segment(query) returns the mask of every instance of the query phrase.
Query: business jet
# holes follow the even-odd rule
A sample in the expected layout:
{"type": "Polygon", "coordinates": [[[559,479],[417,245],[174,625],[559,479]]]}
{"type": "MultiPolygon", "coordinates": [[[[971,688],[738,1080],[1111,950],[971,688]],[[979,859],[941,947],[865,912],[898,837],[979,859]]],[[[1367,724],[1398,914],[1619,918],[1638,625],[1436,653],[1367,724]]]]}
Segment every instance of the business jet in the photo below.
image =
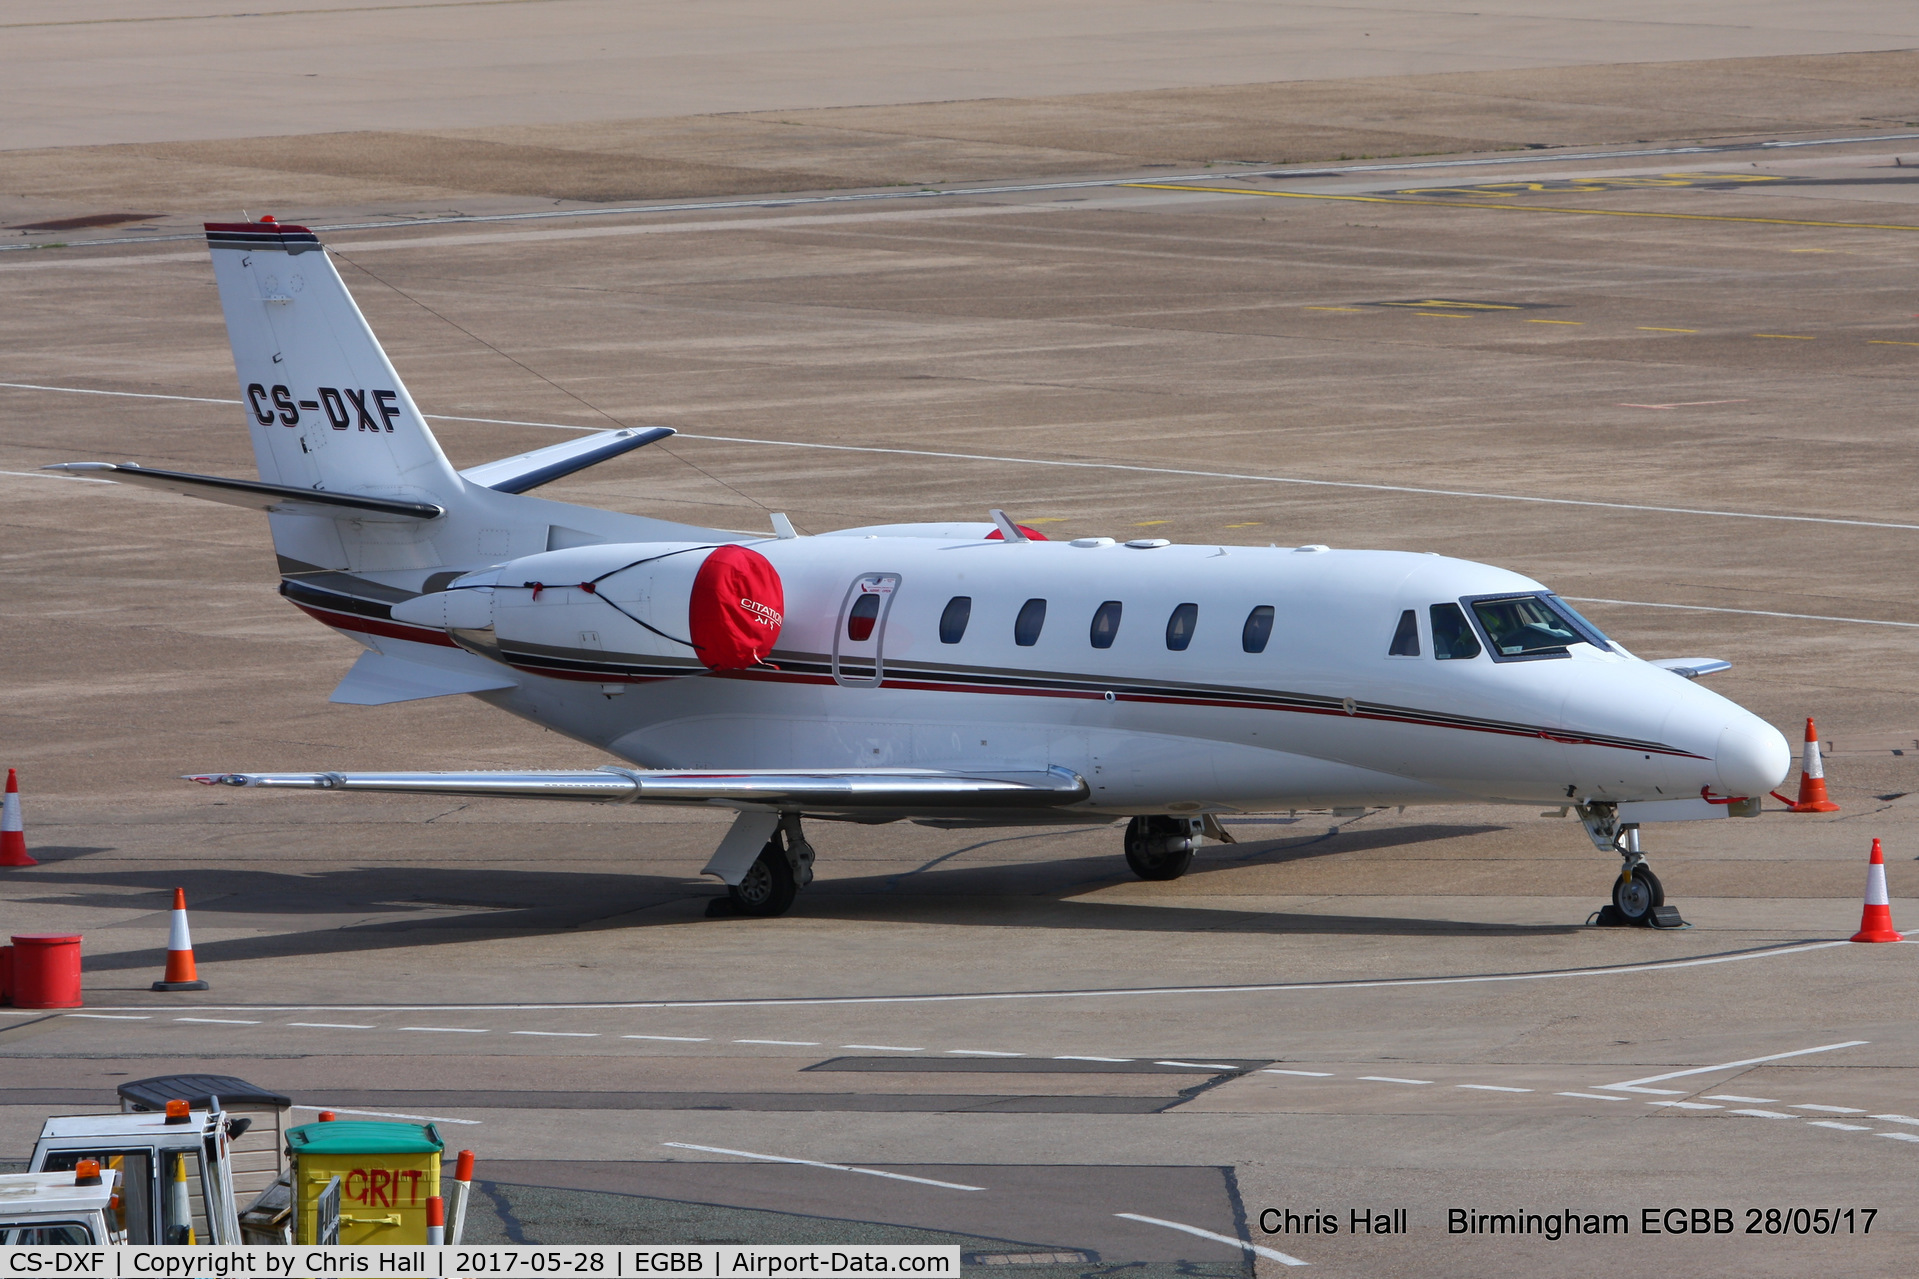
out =
{"type": "Polygon", "coordinates": [[[1501,568],[1430,554],[1294,546],[1175,545],[1161,538],[1049,540],[995,509],[989,522],[888,524],[801,537],[782,514],[767,535],[695,526],[541,499],[529,490],[673,434],[667,427],[608,430],[461,471],[452,468],[315,234],[268,218],[205,228],[260,477],[257,481],[93,461],[53,466],[267,512],[286,600],[364,648],[330,699],[364,706],[467,694],[623,761],[574,771],[206,773],[191,780],[226,786],[713,807],[736,814],[706,867],[740,915],[779,916],[814,875],[804,819],[975,827],[1126,823],[1122,850],[1134,874],[1151,881],[1180,877],[1205,839],[1229,840],[1222,815],[1488,802],[1575,809],[1597,849],[1622,858],[1611,899],[1616,921],[1653,924],[1677,918],[1639,847],[1641,823],[1751,815],[1791,766],[1788,743],[1772,726],[1693,681],[1724,661],[1638,659],[1538,581],[1501,568]]]}

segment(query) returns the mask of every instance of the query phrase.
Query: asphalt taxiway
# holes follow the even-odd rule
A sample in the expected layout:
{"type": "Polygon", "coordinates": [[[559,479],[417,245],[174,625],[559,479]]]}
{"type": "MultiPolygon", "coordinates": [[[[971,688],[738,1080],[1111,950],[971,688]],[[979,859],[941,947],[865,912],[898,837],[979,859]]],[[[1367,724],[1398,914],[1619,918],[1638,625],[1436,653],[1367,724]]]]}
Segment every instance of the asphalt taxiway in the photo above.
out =
{"type": "MultiPolygon", "coordinates": [[[[501,1238],[940,1239],[1020,1264],[1238,1275],[1306,1262],[1336,1275],[1879,1271],[1919,1249],[1908,1193],[1919,1151],[1912,946],[1851,946],[1869,838],[1885,840],[1898,922],[1919,922],[1913,500],[1919,142],[1831,132],[1814,146],[1658,154],[1661,140],[1527,163],[1333,172],[1112,168],[1102,182],[826,204],[694,194],[670,210],[333,231],[343,274],[458,465],[618,422],[673,424],[684,436],[551,486],[550,496],[744,529],[783,509],[805,530],[1005,509],[1050,533],[1432,549],[1507,565],[1548,581],[1641,655],[1730,658],[1714,685],[1788,731],[1817,714],[1839,811],[1649,829],[1647,854],[1693,927],[1674,933],[1586,928],[1614,870],[1570,820],[1510,808],[1247,816],[1179,882],[1133,882],[1112,828],[968,832],[816,825],[821,878],[784,920],[708,919],[699,868],[724,827],[713,815],[200,790],[178,775],[225,768],[580,766],[583,748],[455,700],[350,709],[323,700],[356,650],[282,604],[264,531],[250,513],[35,473],[42,463],[100,457],[221,474],[251,470],[204,250],[91,229],[62,248],[0,254],[7,692],[0,714],[42,866],[4,879],[7,929],[87,934],[88,1008],[0,1019],[0,1153],[23,1155],[42,1115],[103,1105],[121,1079],[203,1067],[288,1091],[303,1108],[431,1117],[481,1154],[486,1230],[501,1238]],[[1628,1236],[1448,1234],[1449,1210],[1630,1216],[1628,1236]],[[187,888],[207,993],[154,996],[172,887],[187,888]],[[1732,1235],[1645,1234],[1643,1209],[1733,1208],[1732,1235]],[[1876,1208],[1870,1235],[1795,1233],[1796,1208],[1876,1208]],[[1334,1215],[1340,1233],[1260,1229],[1267,1211],[1334,1215]],[[1402,1210],[1408,1234],[1353,1233],[1351,1214],[1402,1210]]],[[[327,219],[403,222],[333,189],[327,219]]]]}

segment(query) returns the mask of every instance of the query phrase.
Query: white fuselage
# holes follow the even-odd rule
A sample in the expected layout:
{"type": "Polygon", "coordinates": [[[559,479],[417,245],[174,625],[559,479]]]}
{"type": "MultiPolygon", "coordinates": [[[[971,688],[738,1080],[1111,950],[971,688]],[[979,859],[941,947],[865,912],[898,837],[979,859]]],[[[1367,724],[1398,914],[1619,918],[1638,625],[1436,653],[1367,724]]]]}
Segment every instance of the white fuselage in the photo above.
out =
{"type": "MultiPolygon", "coordinates": [[[[1435,658],[1431,607],[1485,596],[1544,594],[1541,584],[1506,570],[1436,555],[1306,548],[1010,542],[899,527],[749,543],[776,567],[785,590],[785,623],[768,669],[716,673],[631,625],[613,604],[569,586],[639,557],[632,546],[594,545],[527,557],[462,581],[497,581],[495,608],[541,642],[451,650],[445,631],[393,622],[368,625],[296,596],[316,616],[412,660],[512,668],[517,686],[480,697],[646,768],[802,768],[1071,769],[1090,784],[1081,813],[1196,813],[1443,802],[1641,801],[1760,794],[1786,772],[1790,752],[1777,731],[1732,702],[1617,648],[1577,642],[1553,656],[1496,661],[1482,628],[1477,657],[1435,658]],[[868,636],[855,639],[847,617],[853,599],[876,590],[885,597],[868,636]],[[1270,606],[1271,631],[1260,652],[1246,651],[1248,614],[1270,606]],[[1418,656],[1388,654],[1406,610],[1416,618],[1418,656]],[[971,600],[963,634],[941,636],[941,622],[955,596],[971,600]],[[1019,616],[1033,599],[1046,602],[1038,634],[1015,637],[1019,616]],[[1094,616],[1112,601],[1105,616],[1110,647],[1094,647],[1094,616]],[[1169,628],[1191,638],[1182,650],[1169,646],[1169,628]],[[545,582],[537,602],[519,583],[545,582]]],[[[617,604],[618,574],[599,588],[617,604]]]]}

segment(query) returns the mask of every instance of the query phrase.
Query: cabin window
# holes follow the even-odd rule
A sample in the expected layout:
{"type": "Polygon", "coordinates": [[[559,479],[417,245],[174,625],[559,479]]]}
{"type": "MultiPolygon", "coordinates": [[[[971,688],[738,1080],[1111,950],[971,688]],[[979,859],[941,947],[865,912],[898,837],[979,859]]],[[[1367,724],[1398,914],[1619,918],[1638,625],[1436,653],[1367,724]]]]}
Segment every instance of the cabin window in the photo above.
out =
{"type": "Polygon", "coordinates": [[[1457,604],[1434,604],[1430,609],[1434,655],[1439,660],[1475,658],[1481,653],[1481,647],[1468,624],[1462,611],[1457,604]]]}
{"type": "Polygon", "coordinates": [[[850,641],[861,642],[870,639],[874,631],[880,608],[882,596],[876,594],[863,594],[857,598],[848,614],[847,637],[850,641]]]}
{"type": "Polygon", "coordinates": [[[1496,658],[1535,658],[1568,656],[1567,645],[1586,641],[1586,637],[1540,597],[1524,597],[1471,601],[1471,607],[1486,635],[1496,658]]]}
{"type": "Polygon", "coordinates": [[[1108,649],[1113,645],[1119,626],[1123,609],[1122,602],[1109,600],[1100,605],[1093,617],[1090,628],[1090,643],[1094,649],[1108,649]]]}
{"type": "Polygon", "coordinates": [[[1198,606],[1195,602],[1180,603],[1170,615],[1166,630],[1166,645],[1169,650],[1184,651],[1190,645],[1196,625],[1198,606]]]}
{"type": "Polygon", "coordinates": [[[1249,612],[1242,630],[1242,649],[1248,653],[1262,653],[1270,638],[1274,623],[1275,609],[1270,605],[1259,605],[1249,612]]]}
{"type": "Polygon", "coordinates": [[[939,628],[940,641],[945,644],[958,644],[963,637],[970,617],[972,599],[968,596],[954,596],[946,605],[940,617],[939,628]]]}
{"type": "Polygon", "coordinates": [[[1415,610],[1407,609],[1400,616],[1389,650],[1389,656],[1416,657],[1420,656],[1420,644],[1415,610]]]}
{"type": "Polygon", "coordinates": [[[1015,643],[1023,647],[1030,647],[1036,644],[1044,623],[1047,607],[1047,600],[1039,598],[1026,600],[1018,612],[1015,623],[1015,643]]]}

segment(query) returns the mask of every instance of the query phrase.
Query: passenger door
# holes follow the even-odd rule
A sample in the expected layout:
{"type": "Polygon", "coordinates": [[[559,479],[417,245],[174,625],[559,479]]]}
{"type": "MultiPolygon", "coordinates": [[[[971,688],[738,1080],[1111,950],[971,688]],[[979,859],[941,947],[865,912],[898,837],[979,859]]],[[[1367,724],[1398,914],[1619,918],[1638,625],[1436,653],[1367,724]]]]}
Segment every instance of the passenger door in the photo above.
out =
{"type": "Polygon", "coordinates": [[[836,627],[832,658],[834,679],[845,687],[877,687],[883,679],[883,643],[888,614],[901,578],[895,573],[871,573],[862,575],[851,584],[843,601],[836,627]]]}

